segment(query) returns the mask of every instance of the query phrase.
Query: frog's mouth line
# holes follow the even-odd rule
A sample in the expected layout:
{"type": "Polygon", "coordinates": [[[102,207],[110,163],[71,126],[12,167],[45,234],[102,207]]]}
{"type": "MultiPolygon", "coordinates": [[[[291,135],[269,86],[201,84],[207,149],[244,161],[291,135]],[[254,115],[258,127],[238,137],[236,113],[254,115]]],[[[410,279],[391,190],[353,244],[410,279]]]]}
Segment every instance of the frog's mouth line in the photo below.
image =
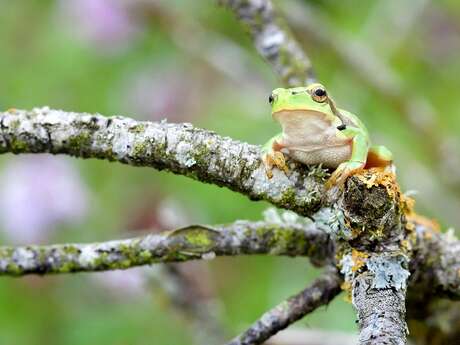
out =
{"type": "Polygon", "coordinates": [[[291,115],[294,113],[297,115],[302,115],[306,117],[315,117],[323,119],[327,119],[327,114],[324,113],[319,111],[308,109],[293,109],[285,108],[280,110],[273,113],[272,114],[272,119],[277,120],[281,117],[287,117],[291,115]]]}

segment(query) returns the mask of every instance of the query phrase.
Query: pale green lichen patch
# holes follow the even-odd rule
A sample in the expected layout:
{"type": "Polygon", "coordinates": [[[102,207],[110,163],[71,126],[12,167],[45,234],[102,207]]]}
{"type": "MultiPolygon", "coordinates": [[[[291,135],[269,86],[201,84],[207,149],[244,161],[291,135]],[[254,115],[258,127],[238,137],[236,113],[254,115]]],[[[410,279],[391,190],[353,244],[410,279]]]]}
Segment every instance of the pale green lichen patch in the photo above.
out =
{"type": "Polygon", "coordinates": [[[25,141],[20,139],[20,138],[13,137],[9,143],[12,153],[21,153],[28,152],[29,148],[29,144],[25,141]]]}
{"type": "MultiPolygon", "coordinates": [[[[68,139],[68,145],[66,145],[70,152],[70,153],[82,155],[86,151],[91,144],[92,140],[90,133],[85,131],[82,131],[75,135],[70,136],[68,139]]],[[[89,152],[85,155],[89,156],[89,152]]]]}
{"type": "Polygon", "coordinates": [[[373,285],[372,287],[377,289],[392,288],[398,290],[406,287],[406,282],[410,274],[407,268],[403,267],[407,265],[407,258],[402,255],[381,255],[377,256],[372,256],[366,263],[368,268],[374,275],[373,285]]]}
{"type": "Polygon", "coordinates": [[[146,127],[144,123],[138,123],[140,124],[136,124],[136,125],[129,128],[128,131],[132,133],[138,133],[136,134],[142,133],[144,132],[146,127]]]}
{"type": "Polygon", "coordinates": [[[331,174],[330,173],[327,169],[323,168],[321,164],[317,165],[311,166],[309,166],[308,176],[311,177],[313,177],[317,179],[322,182],[325,182],[329,178],[331,174]]]}
{"type": "Polygon", "coordinates": [[[276,255],[276,254],[294,252],[300,252],[306,248],[307,242],[304,236],[302,236],[300,232],[294,230],[288,231],[284,228],[277,228],[270,231],[271,236],[268,244],[270,249],[270,253],[276,255]]]}
{"type": "Polygon", "coordinates": [[[19,119],[17,119],[10,121],[8,125],[12,130],[16,130],[20,127],[21,121],[20,123],[19,119]]]}
{"type": "Polygon", "coordinates": [[[331,235],[334,239],[351,240],[352,238],[352,234],[351,229],[347,226],[345,222],[345,218],[343,212],[340,208],[336,207],[324,207],[314,214],[313,218],[314,218],[316,226],[320,229],[331,235]]]}
{"type": "Polygon", "coordinates": [[[213,246],[219,233],[217,231],[203,227],[198,227],[193,226],[181,229],[172,232],[168,237],[173,238],[179,241],[178,243],[179,247],[184,248],[188,252],[199,252],[201,253],[208,252],[213,246]]]}
{"type": "Polygon", "coordinates": [[[144,142],[137,142],[134,146],[132,152],[133,159],[134,158],[138,158],[146,156],[148,148],[147,144],[144,142]]]}

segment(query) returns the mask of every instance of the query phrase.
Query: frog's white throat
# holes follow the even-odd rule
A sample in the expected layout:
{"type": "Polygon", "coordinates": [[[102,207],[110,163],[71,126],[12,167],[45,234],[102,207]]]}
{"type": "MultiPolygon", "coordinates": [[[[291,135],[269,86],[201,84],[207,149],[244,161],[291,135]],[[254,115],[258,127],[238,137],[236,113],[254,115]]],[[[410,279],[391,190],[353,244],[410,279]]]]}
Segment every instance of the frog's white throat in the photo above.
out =
{"type": "Polygon", "coordinates": [[[336,129],[334,122],[335,118],[327,114],[312,110],[284,110],[273,113],[273,117],[282,127],[284,140],[293,143],[300,140],[317,141],[321,142],[324,135],[328,136],[334,133],[336,129]]]}
{"type": "Polygon", "coordinates": [[[338,135],[337,125],[342,122],[337,117],[316,111],[308,110],[283,110],[273,114],[274,119],[278,121],[281,125],[283,130],[283,136],[278,144],[287,155],[304,164],[317,164],[321,163],[327,167],[335,168],[341,163],[349,159],[351,155],[351,145],[348,139],[338,135]]]}

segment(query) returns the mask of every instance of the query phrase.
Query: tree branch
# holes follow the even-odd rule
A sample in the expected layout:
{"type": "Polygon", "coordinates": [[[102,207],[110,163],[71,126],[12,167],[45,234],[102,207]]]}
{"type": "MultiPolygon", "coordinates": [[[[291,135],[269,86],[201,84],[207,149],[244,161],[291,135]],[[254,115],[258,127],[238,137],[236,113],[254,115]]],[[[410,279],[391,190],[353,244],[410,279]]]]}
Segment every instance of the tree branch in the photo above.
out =
{"type": "Polygon", "coordinates": [[[289,298],[261,316],[261,318],[242,334],[231,341],[228,345],[252,345],[261,344],[270,337],[306,315],[321,306],[329,303],[341,291],[340,287],[342,280],[334,269],[330,269],[308,287],[299,293],[289,298]]]}
{"type": "Polygon", "coordinates": [[[393,286],[380,287],[379,277],[367,271],[354,279],[353,284],[352,297],[353,304],[357,311],[360,331],[359,342],[360,345],[402,345],[406,344],[406,340],[407,328],[405,320],[406,311],[405,304],[406,287],[405,285],[396,290],[393,286]]]}
{"type": "Polygon", "coordinates": [[[269,0],[220,0],[221,3],[233,10],[239,20],[246,25],[249,30],[255,46],[260,55],[269,63],[285,85],[292,87],[306,85],[316,80],[315,79],[313,68],[309,59],[299,44],[286,24],[283,18],[277,14],[271,1],[269,0]]]}
{"type": "Polygon", "coordinates": [[[337,238],[337,249],[341,270],[345,277],[344,287],[351,292],[353,304],[357,312],[360,331],[359,344],[364,345],[387,344],[402,345],[406,343],[405,301],[407,282],[409,276],[408,263],[411,254],[409,238],[414,231],[406,226],[406,218],[407,200],[402,196],[393,174],[371,169],[360,175],[353,176],[347,181],[343,198],[340,202],[345,228],[337,238]]]}
{"type": "Polygon", "coordinates": [[[0,153],[33,153],[48,152],[54,154],[64,154],[84,158],[96,158],[119,162],[136,166],[146,166],[187,176],[205,182],[223,186],[246,195],[254,200],[266,200],[280,207],[293,210],[303,215],[310,215],[321,206],[322,199],[324,171],[320,169],[309,169],[303,166],[294,167],[288,177],[284,172],[275,171],[275,176],[269,181],[260,160],[261,151],[259,146],[251,145],[220,136],[213,132],[193,127],[189,124],[176,124],[139,121],[124,117],[106,117],[99,115],[81,114],[49,109],[45,107],[30,111],[16,110],[0,113],[0,153]]]}
{"type": "Polygon", "coordinates": [[[442,233],[437,229],[427,224],[419,223],[415,225],[416,237],[416,244],[414,248],[414,255],[411,264],[411,269],[414,273],[414,279],[411,280],[411,286],[417,287],[412,295],[418,295],[417,299],[422,299],[425,303],[428,298],[438,297],[442,296],[451,298],[456,300],[460,299],[460,242],[451,230],[446,233],[442,233]]]}
{"type": "Polygon", "coordinates": [[[18,276],[29,274],[63,273],[87,271],[95,271],[121,269],[162,262],[180,262],[197,259],[211,259],[217,256],[263,254],[293,256],[311,256],[313,263],[321,264],[329,260],[333,254],[333,248],[327,234],[315,228],[313,224],[304,227],[292,225],[285,226],[263,222],[249,222],[239,221],[229,225],[211,227],[196,225],[172,231],[130,239],[88,244],[69,244],[36,246],[0,247],[0,274],[18,276]]]}

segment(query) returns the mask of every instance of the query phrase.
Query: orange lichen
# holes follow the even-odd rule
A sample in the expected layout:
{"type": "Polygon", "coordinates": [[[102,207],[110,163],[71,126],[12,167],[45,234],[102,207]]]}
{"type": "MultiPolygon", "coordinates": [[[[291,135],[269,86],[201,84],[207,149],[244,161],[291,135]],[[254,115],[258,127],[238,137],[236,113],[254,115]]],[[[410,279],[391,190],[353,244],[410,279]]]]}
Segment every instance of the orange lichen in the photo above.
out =
{"type": "Polygon", "coordinates": [[[360,270],[366,263],[366,259],[370,256],[367,253],[363,252],[361,252],[353,248],[352,251],[352,259],[353,261],[352,272],[356,272],[360,270]]]}
{"type": "Polygon", "coordinates": [[[434,219],[432,219],[419,215],[419,214],[414,213],[407,215],[406,216],[407,221],[414,224],[415,225],[420,225],[430,229],[436,232],[440,232],[441,226],[440,228],[440,224],[434,219]]]}
{"type": "Polygon", "coordinates": [[[406,223],[406,230],[411,231],[415,230],[415,226],[420,225],[432,230],[436,232],[440,232],[440,224],[434,219],[430,219],[426,217],[420,215],[415,212],[415,200],[409,196],[403,195],[401,197],[401,207],[406,217],[407,222],[406,223]]]}
{"type": "Polygon", "coordinates": [[[342,291],[346,292],[344,298],[345,301],[351,303],[352,299],[352,286],[351,282],[347,281],[345,281],[341,284],[340,288],[341,286],[342,291]]]}
{"type": "Polygon", "coordinates": [[[404,239],[400,241],[402,249],[406,252],[409,252],[413,247],[413,243],[410,241],[406,239],[404,239]]]}
{"type": "Polygon", "coordinates": [[[401,207],[404,213],[404,214],[408,215],[414,213],[415,203],[415,199],[414,199],[411,197],[404,194],[402,194],[401,197],[401,207]]]}
{"type": "Polygon", "coordinates": [[[377,167],[373,168],[359,171],[356,175],[366,186],[368,188],[379,185],[384,186],[387,190],[388,194],[395,199],[400,196],[400,191],[398,183],[396,181],[396,175],[392,172],[384,168],[377,167]]]}

